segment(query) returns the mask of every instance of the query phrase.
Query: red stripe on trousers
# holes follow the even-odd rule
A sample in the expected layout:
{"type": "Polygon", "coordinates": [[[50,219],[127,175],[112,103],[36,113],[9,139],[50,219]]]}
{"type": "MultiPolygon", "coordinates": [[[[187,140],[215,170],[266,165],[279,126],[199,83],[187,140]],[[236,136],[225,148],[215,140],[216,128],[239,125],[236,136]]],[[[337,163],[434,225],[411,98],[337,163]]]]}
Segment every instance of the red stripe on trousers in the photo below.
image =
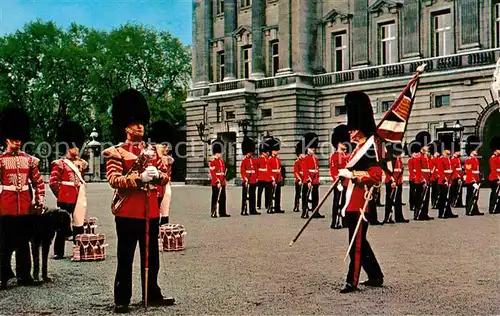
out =
{"type": "Polygon", "coordinates": [[[355,252],[354,261],[355,259],[354,266],[353,282],[352,286],[356,287],[359,281],[359,276],[361,268],[361,264],[360,260],[361,256],[361,245],[362,239],[361,241],[362,236],[363,224],[362,222],[361,224],[358,231],[356,237],[355,235],[356,240],[355,245],[355,252]]]}

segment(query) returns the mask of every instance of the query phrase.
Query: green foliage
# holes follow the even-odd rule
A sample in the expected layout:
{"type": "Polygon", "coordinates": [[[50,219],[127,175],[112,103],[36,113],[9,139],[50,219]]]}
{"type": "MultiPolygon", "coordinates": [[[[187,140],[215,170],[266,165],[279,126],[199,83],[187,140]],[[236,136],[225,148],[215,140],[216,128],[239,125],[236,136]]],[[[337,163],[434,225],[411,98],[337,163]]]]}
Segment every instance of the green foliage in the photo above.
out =
{"type": "Polygon", "coordinates": [[[21,105],[27,109],[33,122],[32,136],[35,142],[54,141],[56,127],[66,118],[81,122],[88,133],[94,126],[99,130],[103,141],[111,141],[109,108],[113,97],[121,91],[129,87],[133,87],[143,92],[148,100],[152,115],[152,120],[167,119],[170,123],[180,125],[185,123],[185,116],[181,103],[185,98],[191,70],[190,48],[184,45],[169,33],[137,25],[127,24],[111,31],[104,31],[93,29],[80,25],[72,24],[67,30],[57,27],[55,23],[38,20],[25,25],[24,29],[0,38],[0,108],[12,103],[21,105]]]}

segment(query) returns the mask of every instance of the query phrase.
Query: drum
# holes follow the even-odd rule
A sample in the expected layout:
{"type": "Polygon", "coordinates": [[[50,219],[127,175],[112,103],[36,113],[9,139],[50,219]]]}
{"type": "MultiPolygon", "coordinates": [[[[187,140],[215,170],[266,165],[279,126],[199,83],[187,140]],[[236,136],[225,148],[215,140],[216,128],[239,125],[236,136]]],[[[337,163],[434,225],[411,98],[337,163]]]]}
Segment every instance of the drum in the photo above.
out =
{"type": "Polygon", "coordinates": [[[76,236],[76,243],[73,247],[73,254],[72,261],[95,261],[104,260],[106,255],[106,249],[107,245],[105,242],[105,234],[81,234],[76,236]]]}
{"type": "Polygon", "coordinates": [[[186,233],[184,226],[177,224],[168,224],[160,226],[159,241],[158,239],[160,251],[181,251],[185,249],[184,240],[186,233]]]}

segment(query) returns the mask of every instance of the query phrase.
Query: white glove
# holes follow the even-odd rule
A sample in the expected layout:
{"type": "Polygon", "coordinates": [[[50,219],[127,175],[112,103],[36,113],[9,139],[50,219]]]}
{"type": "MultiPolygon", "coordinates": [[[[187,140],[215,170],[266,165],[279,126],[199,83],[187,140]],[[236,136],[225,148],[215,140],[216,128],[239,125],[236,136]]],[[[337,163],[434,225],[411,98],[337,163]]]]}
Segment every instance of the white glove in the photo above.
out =
{"type": "Polygon", "coordinates": [[[152,179],[158,178],[159,176],[159,172],[157,168],[153,166],[150,166],[145,169],[145,170],[152,179]]]}
{"type": "Polygon", "coordinates": [[[337,185],[337,190],[340,192],[342,192],[344,189],[343,185],[340,183],[337,185]]]}
{"type": "Polygon", "coordinates": [[[353,173],[347,169],[340,169],[339,172],[338,176],[341,177],[348,179],[349,179],[353,178],[353,173]]]}
{"type": "Polygon", "coordinates": [[[152,178],[146,169],[140,176],[140,180],[144,183],[148,183],[148,182],[152,181],[153,177],[152,178]]]}
{"type": "Polygon", "coordinates": [[[473,188],[477,190],[478,188],[479,190],[479,184],[475,183],[473,184],[473,188]]]}

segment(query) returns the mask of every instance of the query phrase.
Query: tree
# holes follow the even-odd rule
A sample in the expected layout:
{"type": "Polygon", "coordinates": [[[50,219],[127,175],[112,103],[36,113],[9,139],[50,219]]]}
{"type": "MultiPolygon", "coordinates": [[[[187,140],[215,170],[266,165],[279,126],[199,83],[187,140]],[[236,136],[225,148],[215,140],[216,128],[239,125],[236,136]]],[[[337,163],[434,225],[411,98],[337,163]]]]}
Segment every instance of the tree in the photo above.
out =
{"type": "Polygon", "coordinates": [[[110,119],[109,110],[113,96],[128,87],[134,87],[144,93],[149,102],[152,113],[152,119],[166,119],[174,124],[184,124],[185,118],[181,103],[185,98],[191,68],[189,47],[184,45],[169,33],[146,28],[140,25],[127,24],[110,32],[93,29],[73,23],[67,30],[57,27],[55,23],[38,20],[25,25],[24,29],[0,38],[0,108],[12,103],[24,106],[28,111],[33,121],[33,137],[36,142],[46,141],[54,142],[56,128],[64,119],[79,120],[89,133],[92,127],[98,127],[106,142],[111,136],[109,132],[110,119]]]}

